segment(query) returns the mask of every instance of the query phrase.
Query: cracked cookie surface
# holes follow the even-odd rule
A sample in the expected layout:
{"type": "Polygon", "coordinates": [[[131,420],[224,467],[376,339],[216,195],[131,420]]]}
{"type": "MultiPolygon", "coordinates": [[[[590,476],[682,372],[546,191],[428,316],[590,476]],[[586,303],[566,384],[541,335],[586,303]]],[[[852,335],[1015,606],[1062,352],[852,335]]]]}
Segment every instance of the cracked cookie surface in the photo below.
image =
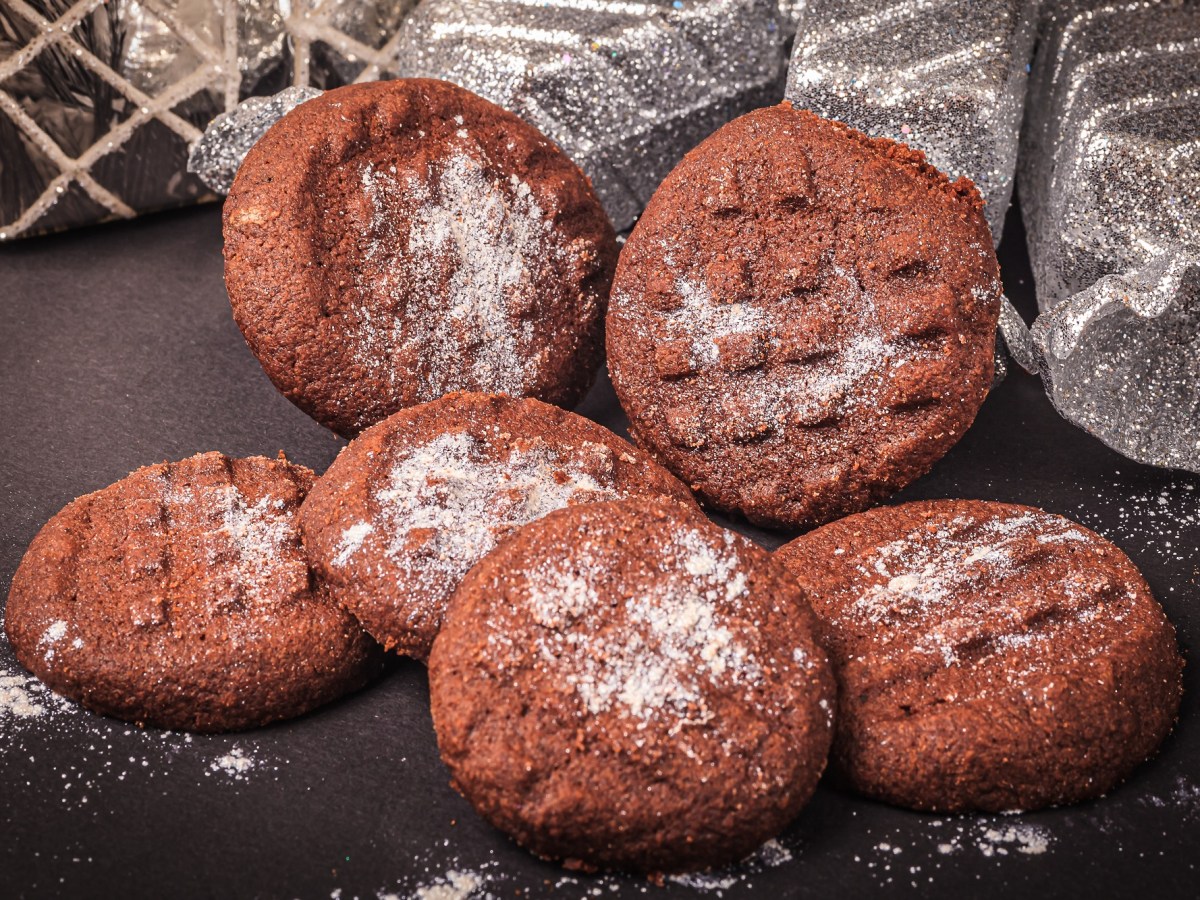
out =
{"type": "Polygon", "coordinates": [[[518,531],[472,569],[454,596],[429,661],[430,696],[439,749],[457,787],[488,820],[540,855],[578,866],[664,872],[716,865],[741,858],[784,827],[811,796],[828,754],[834,708],[833,678],[802,591],[784,567],[747,539],[713,525],[699,511],[666,501],[638,499],[568,507],[518,531]]]}
{"type": "Polygon", "coordinates": [[[146,466],[111,486],[76,499],[50,520],[35,537],[13,580],[6,610],[6,629],[17,659],[52,689],[96,711],[132,722],[196,731],[231,731],[301,714],[363,685],[379,670],[383,655],[352,617],[312,586],[297,524],[299,505],[315,479],[311,470],[280,459],[235,459],[207,452],[180,462],[146,466]]]}
{"type": "Polygon", "coordinates": [[[835,766],[852,785],[870,796],[919,809],[1008,811],[1075,802],[1104,794],[1156,750],[1175,720],[1180,700],[1182,663],[1173,629],[1140,573],[1118,547],[1070,520],[1032,508],[990,501],[922,501],[868,511],[825,526],[781,547],[775,554],[806,587],[839,680],[839,717],[834,752],[835,766]]]}
{"type": "Polygon", "coordinates": [[[450,597],[467,571],[512,531],[563,506],[646,495],[664,495],[694,505],[688,489],[640,450],[603,427],[574,413],[531,399],[520,400],[494,394],[457,393],[400,412],[363,433],[342,452],[305,501],[301,521],[312,564],[327,588],[387,648],[422,659],[427,657],[450,597]]]}
{"type": "Polygon", "coordinates": [[[458,390],[491,390],[571,406],[585,394],[601,359],[604,310],[616,257],[615,234],[586,177],[559,148],[523,120],[454,84],[428,79],[402,79],[338,88],[302,104],[275,124],[246,156],[224,206],[225,277],[235,319],[268,376],[285,395],[317,420],[347,437],[403,408],[458,390]]]}
{"type": "Polygon", "coordinates": [[[969,427],[990,386],[1000,292],[999,271],[978,193],[968,180],[951,181],[924,162],[922,154],[886,140],[875,140],[786,104],[750,113],[722,128],[687,156],[660,187],[621,253],[607,320],[609,366],[615,389],[631,421],[630,433],[713,506],[770,526],[807,526],[864,508],[926,472],[969,427]]]}

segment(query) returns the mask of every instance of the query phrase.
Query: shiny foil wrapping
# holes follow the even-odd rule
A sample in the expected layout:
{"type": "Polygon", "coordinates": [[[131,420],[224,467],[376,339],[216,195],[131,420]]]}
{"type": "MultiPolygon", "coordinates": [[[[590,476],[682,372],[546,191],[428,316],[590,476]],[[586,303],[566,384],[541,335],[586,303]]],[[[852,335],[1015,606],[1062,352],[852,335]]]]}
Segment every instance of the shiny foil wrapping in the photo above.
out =
{"type": "Polygon", "coordinates": [[[1048,394],[1060,414],[1126,456],[1142,463],[1200,472],[1200,254],[1177,250],[1161,255],[1132,275],[1108,275],[1039,316],[1031,332],[1048,394]]]}
{"type": "Polygon", "coordinates": [[[781,100],[784,65],[783,33],[776,0],[424,0],[402,26],[395,50],[397,75],[445,78],[458,83],[528,120],[560,145],[589,176],[617,229],[629,227],[657,187],[686,151],[737,114],[781,100]]]}
{"type": "Polygon", "coordinates": [[[416,0],[42,0],[0,0],[0,241],[191,202],[213,196],[202,182],[185,171],[188,149],[209,121],[250,95],[271,95],[290,84],[332,86],[385,74],[384,61],[392,59],[398,28],[416,0]]]}
{"type": "Polygon", "coordinates": [[[785,94],[794,104],[849,124],[873,136],[888,137],[925,151],[931,163],[952,176],[967,176],[975,182],[985,200],[987,221],[998,244],[1012,193],[1029,60],[1035,34],[1036,0],[784,0],[783,9],[799,21],[785,94]]]}
{"type": "Polygon", "coordinates": [[[1173,248],[1200,249],[1200,44],[1200,5],[1194,3],[1072,0],[1046,6],[1022,149],[1021,199],[1040,308],[1048,309],[1109,274],[1128,273],[1173,248]]]}

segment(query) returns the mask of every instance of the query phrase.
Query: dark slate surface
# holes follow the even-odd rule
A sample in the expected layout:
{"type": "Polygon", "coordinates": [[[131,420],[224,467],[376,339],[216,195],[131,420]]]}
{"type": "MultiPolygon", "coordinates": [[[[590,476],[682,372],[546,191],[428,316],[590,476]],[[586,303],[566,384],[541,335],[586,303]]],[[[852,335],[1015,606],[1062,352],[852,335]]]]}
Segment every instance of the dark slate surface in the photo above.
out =
{"type": "MultiPolygon", "coordinates": [[[[823,788],[770,855],[692,887],[672,882],[660,889],[636,878],[575,876],[533,859],[489,827],[448,787],[429,723],[424,669],[402,660],[373,688],[301,720],[235,736],[195,737],[134,729],[39,695],[0,642],[0,690],[25,690],[44,711],[33,718],[0,713],[0,897],[404,897],[457,871],[498,896],[711,896],[824,897],[862,895],[1103,897],[1148,892],[1159,898],[1196,896],[1200,835],[1200,741],[1194,668],[1189,668],[1182,721],[1160,755],[1108,798],[1078,807],[1010,817],[934,817],[886,807],[823,788]]],[[[210,207],[24,242],[0,251],[0,598],[37,528],[71,498],[115,481],[140,465],[216,448],[233,455],[286,453],[321,472],[341,444],[277,394],[248,352],[229,314],[222,283],[218,210],[210,207]]],[[[1198,572],[1200,536],[1200,478],[1131,464],[1056,417],[1034,379],[1018,371],[993,393],[963,441],[903,498],[970,497],[1030,503],[1077,519],[1116,540],[1142,568],[1178,628],[1185,651],[1200,644],[1198,572]]],[[[1028,315],[1034,309],[1022,234],[1013,215],[1002,254],[1008,291],[1028,315]]],[[[581,410],[617,429],[624,423],[610,388],[602,382],[581,410]]],[[[753,533],[773,547],[784,536],[753,533]]]]}

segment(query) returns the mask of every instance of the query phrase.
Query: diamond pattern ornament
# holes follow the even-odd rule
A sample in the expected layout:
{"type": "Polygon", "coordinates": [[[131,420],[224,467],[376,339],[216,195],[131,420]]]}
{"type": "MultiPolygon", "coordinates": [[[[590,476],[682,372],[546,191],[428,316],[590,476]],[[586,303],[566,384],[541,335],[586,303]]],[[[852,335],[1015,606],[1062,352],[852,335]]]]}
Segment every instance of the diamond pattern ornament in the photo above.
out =
{"type": "Polygon", "coordinates": [[[290,83],[329,86],[386,75],[383,63],[393,58],[397,27],[416,1],[266,0],[0,0],[0,241],[212,198],[213,194],[184,168],[189,147],[212,118],[250,95],[273,94],[290,83]]]}
{"type": "Polygon", "coordinates": [[[558,143],[587,174],[618,229],[630,226],[655,189],[684,153],[728,120],[752,108],[777,102],[782,92],[784,57],[779,11],[774,0],[425,0],[403,24],[396,47],[396,73],[404,77],[436,77],[454,81],[525,118],[558,143]]]}
{"type": "Polygon", "coordinates": [[[1022,207],[1040,307],[1046,311],[1109,274],[1129,273],[1170,250],[1200,251],[1200,5],[1173,0],[1108,2],[1069,0],[1047,5],[1040,28],[1042,33],[1031,86],[1028,119],[1022,141],[1021,183],[1022,207]]]}
{"type": "Polygon", "coordinates": [[[887,137],[923,150],[933,164],[953,177],[966,176],[976,183],[986,202],[986,217],[998,244],[1012,192],[1030,54],[1034,40],[1036,0],[783,0],[782,9],[799,21],[785,95],[796,105],[849,124],[873,136],[887,137]]]}
{"type": "Polygon", "coordinates": [[[300,0],[291,4],[292,12],[283,23],[293,45],[295,59],[293,85],[327,88],[395,76],[395,54],[401,24],[417,5],[416,0],[300,0]]]}

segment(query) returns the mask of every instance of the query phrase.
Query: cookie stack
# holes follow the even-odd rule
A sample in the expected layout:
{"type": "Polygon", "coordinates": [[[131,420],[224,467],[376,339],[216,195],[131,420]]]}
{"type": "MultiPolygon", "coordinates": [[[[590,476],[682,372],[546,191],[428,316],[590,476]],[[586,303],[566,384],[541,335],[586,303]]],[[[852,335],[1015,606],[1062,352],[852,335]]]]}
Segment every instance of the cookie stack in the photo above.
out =
{"type": "Polygon", "coordinates": [[[783,104],[736,119],[701,144],[664,181],[622,250],[585,176],[533,127],[453,84],[416,79],[339,88],[302,105],[274,126],[246,159],[225,205],[226,277],[235,318],[270,378],[304,411],[352,440],[322,478],[283,459],[231,459],[215,453],[149,467],[67,506],[37,535],[13,581],[5,626],[19,660],[54,689],[102,713],[145,724],[205,731],[241,729],[301,714],[371,681],[389,650],[428,662],[433,724],[453,783],[487,819],[537,854],[574,867],[673,873],[731,862],[781,830],[808,801],[828,762],[844,786],[897,805],[940,811],[1029,809],[1102,795],[1157,749],[1178,713],[1182,665],[1172,628],[1132,562],[1103,538],[1054,514],[997,503],[949,500],[864,510],[926,472],[969,427],[990,386],[1000,274],[977,190],[966,180],[951,182],[915,152],[783,104]],[[637,446],[567,410],[590,386],[606,344],[609,371],[637,446]],[[694,497],[709,508],[782,529],[816,528],[771,554],[705,518],[694,497]]]}

